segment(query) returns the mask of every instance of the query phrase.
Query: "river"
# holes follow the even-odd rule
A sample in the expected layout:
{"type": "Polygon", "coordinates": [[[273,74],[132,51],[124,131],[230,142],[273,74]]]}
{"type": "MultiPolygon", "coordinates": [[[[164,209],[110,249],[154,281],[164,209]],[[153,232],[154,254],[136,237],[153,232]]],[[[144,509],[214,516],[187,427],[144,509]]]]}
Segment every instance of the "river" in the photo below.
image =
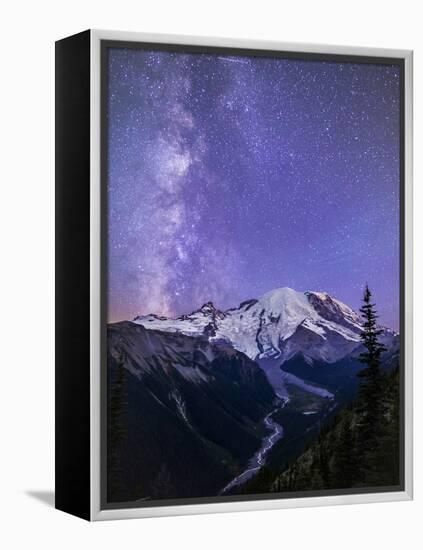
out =
{"type": "Polygon", "coordinates": [[[260,448],[249,461],[246,469],[228,483],[222,490],[220,494],[224,494],[226,493],[235,487],[244,483],[255,475],[265,463],[267,454],[276,442],[283,437],[283,427],[272,419],[272,415],[284,407],[288,402],[290,398],[284,398],[279,405],[268,414],[264,419],[264,424],[271,432],[263,438],[261,447],[260,448]]]}
{"type": "MultiPolygon", "coordinates": [[[[246,468],[238,476],[233,479],[221,490],[220,494],[225,494],[235,487],[244,483],[255,475],[266,462],[266,456],[275,443],[283,437],[284,433],[283,427],[272,419],[272,415],[287,405],[289,401],[289,397],[287,387],[287,383],[296,386],[312,394],[318,395],[323,398],[334,399],[334,395],[327,390],[316,385],[306,382],[300,378],[281,370],[280,365],[275,360],[261,360],[260,365],[263,369],[279,400],[279,405],[268,414],[264,419],[264,426],[270,430],[269,434],[264,437],[260,448],[249,461],[246,468]]],[[[306,410],[303,414],[307,415],[315,412],[306,410]]]]}

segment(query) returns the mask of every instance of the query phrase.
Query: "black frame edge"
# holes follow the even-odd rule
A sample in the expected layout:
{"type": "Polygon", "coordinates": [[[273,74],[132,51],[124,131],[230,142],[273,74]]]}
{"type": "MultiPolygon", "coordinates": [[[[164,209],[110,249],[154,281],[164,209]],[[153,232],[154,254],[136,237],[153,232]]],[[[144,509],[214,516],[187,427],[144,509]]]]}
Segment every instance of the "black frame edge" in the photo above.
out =
{"type": "Polygon", "coordinates": [[[91,31],[88,30],[56,42],[55,47],[55,161],[56,293],[55,297],[56,319],[55,331],[56,343],[55,369],[55,508],[87,520],[91,520],[90,475],[90,88],[90,59],[91,31]]]}

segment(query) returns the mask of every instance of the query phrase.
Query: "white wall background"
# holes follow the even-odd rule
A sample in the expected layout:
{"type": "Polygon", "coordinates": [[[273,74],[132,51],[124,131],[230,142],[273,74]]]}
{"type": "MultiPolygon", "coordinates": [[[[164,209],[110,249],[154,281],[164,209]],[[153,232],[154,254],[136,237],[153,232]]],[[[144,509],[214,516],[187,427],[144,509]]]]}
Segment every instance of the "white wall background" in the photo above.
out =
{"type": "Polygon", "coordinates": [[[418,281],[422,274],[421,239],[423,235],[422,196],[422,108],[419,101],[423,93],[422,31],[419,1],[267,0],[215,0],[206,2],[199,0],[35,0],[19,1],[3,3],[1,10],[0,121],[1,140],[0,223],[1,260],[0,277],[0,358],[0,544],[4,548],[137,548],[234,548],[251,549],[278,548],[340,548],[344,550],[420,548],[423,540],[423,462],[422,447],[423,419],[421,362],[422,294],[418,281]],[[54,210],[53,194],[54,106],[54,40],[90,27],[166,33],[190,34],[415,49],[415,195],[416,207],[415,370],[415,502],[216,515],[90,524],[56,511],[34,496],[34,492],[48,499],[53,486],[54,444],[53,278],[54,210]]]}

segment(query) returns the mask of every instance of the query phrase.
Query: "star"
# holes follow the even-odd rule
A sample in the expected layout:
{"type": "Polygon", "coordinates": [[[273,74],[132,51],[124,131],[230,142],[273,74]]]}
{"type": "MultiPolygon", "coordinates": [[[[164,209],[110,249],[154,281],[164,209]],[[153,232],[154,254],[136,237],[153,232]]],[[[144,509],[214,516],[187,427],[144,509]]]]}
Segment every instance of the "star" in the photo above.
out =
{"type": "Polygon", "coordinates": [[[107,191],[108,195],[108,320],[130,319],[143,312],[176,316],[189,312],[210,300],[223,309],[281,286],[291,286],[299,290],[322,289],[358,309],[363,285],[367,280],[374,292],[382,322],[397,330],[399,322],[399,171],[400,69],[397,65],[357,63],[224,54],[159,51],[138,48],[113,47],[109,49],[109,80],[107,89],[108,141],[107,191]]]}

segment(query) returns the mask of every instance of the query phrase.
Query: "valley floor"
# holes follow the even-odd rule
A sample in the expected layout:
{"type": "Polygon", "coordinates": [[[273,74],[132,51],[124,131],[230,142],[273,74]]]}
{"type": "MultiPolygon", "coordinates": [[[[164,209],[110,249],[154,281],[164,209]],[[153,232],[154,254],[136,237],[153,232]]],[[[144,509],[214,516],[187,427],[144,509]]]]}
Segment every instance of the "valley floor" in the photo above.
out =
{"type": "Polygon", "coordinates": [[[260,363],[279,400],[278,405],[264,419],[263,424],[270,432],[263,438],[261,447],[251,458],[248,462],[247,467],[226,485],[220,494],[233,494],[244,491],[246,484],[256,476],[260,476],[261,469],[266,466],[269,456],[278,443],[280,448],[292,449],[292,439],[297,443],[293,447],[299,453],[301,449],[302,440],[308,441],[307,434],[319,430],[322,421],[337,407],[334,394],[327,389],[308,382],[296,376],[281,370],[278,360],[265,360],[260,363]],[[286,446],[282,440],[284,436],[287,431],[288,439],[286,446]],[[286,431],[285,423],[289,423],[286,431]]]}

